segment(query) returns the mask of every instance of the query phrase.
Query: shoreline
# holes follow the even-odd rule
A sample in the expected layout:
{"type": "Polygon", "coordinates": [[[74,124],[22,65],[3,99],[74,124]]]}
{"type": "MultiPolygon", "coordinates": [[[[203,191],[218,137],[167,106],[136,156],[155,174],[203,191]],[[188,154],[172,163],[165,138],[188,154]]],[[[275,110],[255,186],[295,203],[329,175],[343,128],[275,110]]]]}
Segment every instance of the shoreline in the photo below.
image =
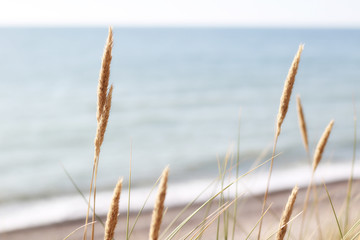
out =
{"type": "MultiPolygon", "coordinates": [[[[45,239],[63,239],[75,229],[84,224],[84,219],[76,219],[53,224],[11,231],[0,233],[0,238],[12,240],[17,240],[24,239],[24,235],[29,240],[36,239],[40,240],[45,239]]],[[[259,219],[261,210],[262,198],[262,194],[258,194],[245,197],[238,200],[238,208],[237,221],[241,223],[237,228],[236,233],[236,237],[245,237],[259,219]]],[[[263,236],[268,236],[277,229],[282,211],[290,194],[291,189],[274,191],[269,194],[268,204],[273,203],[268,214],[264,217],[263,236]]],[[[347,188],[347,179],[333,182],[327,184],[331,198],[336,209],[340,216],[340,210],[345,200],[347,188]]],[[[323,224],[335,224],[335,220],[332,214],[331,207],[323,187],[319,188],[319,210],[323,224]]],[[[148,233],[152,211],[146,209],[141,215],[132,235],[136,239],[144,239],[148,238],[148,233]]],[[[203,220],[205,208],[197,214],[194,217],[175,238],[176,239],[191,231],[193,227],[203,220]]],[[[184,205],[180,206],[175,206],[168,208],[162,224],[163,231],[176,215],[183,209],[184,205]]],[[[293,213],[292,217],[296,216],[301,211],[303,204],[306,189],[300,188],[293,213]]],[[[115,236],[125,236],[126,216],[126,212],[121,212],[115,236]]],[[[357,196],[360,191],[360,180],[355,179],[353,183],[353,196],[357,196]]],[[[103,228],[100,224],[96,224],[96,234],[95,239],[103,239],[103,228]]],[[[204,234],[209,237],[216,233],[216,220],[204,234]]],[[[185,217],[189,216],[200,204],[198,202],[185,211],[185,217]]],[[[67,239],[79,239],[83,233],[82,228],[67,239]]],[[[359,199],[352,197],[352,209],[356,208],[356,204],[360,203],[359,199]]],[[[130,226],[132,226],[137,213],[133,212],[130,215],[130,226]]],[[[317,224],[310,224],[310,228],[308,232],[313,231],[317,224]]],[[[301,215],[293,222],[300,223],[301,215]]],[[[211,211],[215,210],[216,205],[214,203],[211,211]]],[[[292,232],[296,233],[297,229],[293,227],[292,232]]],[[[257,231],[254,231],[252,237],[256,236],[257,231]]],[[[230,233],[233,225],[230,221],[230,233]]],[[[181,224],[178,220],[175,225],[181,224]]],[[[310,220],[314,223],[315,219],[310,220]]],[[[105,220],[105,216],[101,218],[105,220]]]]}
{"type": "MultiPolygon", "coordinates": [[[[69,195],[57,196],[41,199],[37,199],[25,201],[14,201],[0,205],[0,232],[8,232],[28,228],[59,223],[83,218],[87,208],[87,200],[82,198],[79,194],[71,194],[69,195]]],[[[170,208],[184,206],[198,197],[195,203],[201,203],[206,201],[216,192],[220,190],[219,185],[216,181],[216,178],[200,179],[194,179],[192,178],[181,181],[175,181],[169,182],[165,205],[170,208]]],[[[301,188],[307,185],[310,178],[310,172],[308,166],[303,165],[284,169],[274,170],[269,191],[273,193],[290,189],[297,185],[301,188]]],[[[265,184],[269,173],[260,169],[244,177],[239,180],[238,185],[239,192],[245,197],[261,195],[265,192],[265,184]]],[[[314,184],[318,184],[322,183],[323,179],[328,183],[342,181],[347,181],[350,170],[347,165],[341,164],[333,164],[329,165],[323,164],[317,170],[314,180],[314,184]]],[[[138,212],[143,206],[144,202],[151,190],[151,186],[144,186],[131,189],[131,201],[130,212],[138,212]]],[[[97,214],[101,216],[106,216],[112,196],[112,190],[108,191],[100,191],[97,195],[97,214]]],[[[120,212],[127,212],[128,191],[123,189],[120,202],[120,212]]],[[[152,210],[156,193],[155,188],[144,208],[147,210],[152,210]]],[[[230,197],[235,197],[235,186],[231,186],[227,191],[230,197]]],[[[226,178],[224,184],[229,183],[235,179],[233,175],[231,179],[226,178]]],[[[360,172],[355,170],[354,177],[360,179],[360,172]]]]}

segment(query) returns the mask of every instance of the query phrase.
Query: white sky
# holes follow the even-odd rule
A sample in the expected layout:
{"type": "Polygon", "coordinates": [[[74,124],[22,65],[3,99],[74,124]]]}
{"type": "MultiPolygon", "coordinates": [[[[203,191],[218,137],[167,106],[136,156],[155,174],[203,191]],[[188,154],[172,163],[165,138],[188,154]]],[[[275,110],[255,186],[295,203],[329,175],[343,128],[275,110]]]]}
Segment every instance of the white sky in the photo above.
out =
{"type": "Polygon", "coordinates": [[[85,26],[89,25],[106,26],[129,25],[192,26],[258,26],[269,27],[273,26],[294,27],[360,27],[360,0],[239,0],[59,0],[55,1],[47,0],[0,0],[0,26],[11,26],[15,25],[26,26],[31,25],[54,26],[85,26]]]}

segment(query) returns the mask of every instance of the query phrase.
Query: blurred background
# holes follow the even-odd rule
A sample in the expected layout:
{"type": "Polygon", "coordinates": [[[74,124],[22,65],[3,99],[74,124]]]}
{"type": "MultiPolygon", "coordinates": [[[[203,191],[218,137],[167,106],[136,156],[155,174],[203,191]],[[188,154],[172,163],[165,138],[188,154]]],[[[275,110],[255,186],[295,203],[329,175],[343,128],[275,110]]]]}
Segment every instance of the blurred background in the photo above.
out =
{"type": "MultiPolygon", "coordinates": [[[[360,68],[360,18],[358,14],[360,4],[356,1],[257,1],[160,1],[63,1],[57,2],[20,0],[3,3],[0,9],[0,175],[0,215],[10,214],[14,220],[6,226],[13,229],[22,213],[20,206],[34,206],[44,199],[77,196],[76,190],[64,171],[64,167],[82,191],[86,192],[89,186],[93,159],[93,144],[96,127],[96,90],[102,54],[109,26],[113,26],[114,32],[113,58],[110,81],[114,86],[112,111],[100,158],[98,186],[104,193],[111,191],[119,176],[128,177],[131,152],[132,160],[133,188],[138,189],[151,185],[167,164],[171,169],[171,183],[177,186],[191,186],[197,191],[204,186],[195,184],[200,180],[207,181],[217,176],[218,160],[222,160],[227,151],[233,152],[233,160],[240,149],[241,172],[247,171],[262,154],[262,161],[271,156],[275,122],[284,81],[299,44],[305,44],[289,110],[279,140],[277,152],[281,154],[274,164],[279,177],[272,187],[282,188],[291,182],[307,183],[303,176],[309,174],[308,161],[303,145],[297,121],[295,95],[301,94],[312,153],[326,125],[334,118],[335,124],[320,169],[329,179],[340,179],[348,176],[353,153],[354,135],[354,111],[359,110],[360,68]],[[13,208],[18,209],[18,215],[14,214],[13,208]]],[[[267,174],[266,168],[256,174],[267,174]]]]}

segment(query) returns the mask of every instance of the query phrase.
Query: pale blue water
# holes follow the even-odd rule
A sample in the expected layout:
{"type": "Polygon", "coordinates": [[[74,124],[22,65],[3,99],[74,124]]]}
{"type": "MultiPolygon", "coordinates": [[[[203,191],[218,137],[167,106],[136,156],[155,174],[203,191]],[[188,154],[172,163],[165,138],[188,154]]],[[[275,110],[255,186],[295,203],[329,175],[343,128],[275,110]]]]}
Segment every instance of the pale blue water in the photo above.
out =
{"type": "MultiPolygon", "coordinates": [[[[120,175],[127,179],[132,141],[132,173],[135,187],[154,182],[165,166],[170,164],[172,181],[213,178],[217,175],[217,155],[222,158],[231,144],[236,148],[239,114],[241,108],[240,147],[241,169],[246,170],[263,150],[272,146],[275,121],[284,81],[293,58],[300,43],[306,43],[304,49],[288,115],[285,119],[277,150],[283,154],[277,159],[275,168],[282,170],[306,164],[306,155],[303,148],[296,115],[295,94],[301,95],[309,131],[310,145],[312,151],[330,119],[335,119],[335,124],[323,161],[350,163],[353,143],[353,96],[359,111],[360,69],[360,30],[312,29],[247,29],[179,28],[175,29],[159,28],[115,28],[111,81],[114,85],[112,112],[100,158],[98,183],[100,189],[110,190],[120,175]]],[[[76,193],[61,166],[61,162],[84,191],[88,190],[93,156],[93,142],[96,126],[96,89],[102,53],[108,29],[42,29],[2,28],[0,35],[0,203],[24,199],[38,199],[48,196],[60,196],[76,193]]]]}

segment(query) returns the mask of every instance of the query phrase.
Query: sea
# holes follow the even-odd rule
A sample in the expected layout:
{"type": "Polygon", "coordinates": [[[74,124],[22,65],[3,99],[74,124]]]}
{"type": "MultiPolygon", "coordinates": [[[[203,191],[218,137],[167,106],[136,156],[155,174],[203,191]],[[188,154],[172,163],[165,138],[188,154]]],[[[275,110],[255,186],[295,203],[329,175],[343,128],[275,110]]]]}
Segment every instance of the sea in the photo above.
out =
{"type": "MultiPolygon", "coordinates": [[[[269,163],[256,167],[270,158],[274,142],[275,124],[284,82],[299,44],[305,44],[288,111],[278,141],[271,184],[271,191],[292,188],[296,183],[304,187],[310,180],[312,155],[319,139],[332,118],[335,123],[315,177],[315,181],[334,181],[346,179],[350,176],[352,162],[355,156],[355,177],[359,177],[357,121],[360,107],[360,29],[210,28],[114,27],[114,44],[112,56],[110,82],[114,87],[111,114],[100,155],[97,185],[98,193],[97,208],[99,214],[105,214],[109,206],[113,188],[120,177],[124,178],[123,194],[120,201],[123,211],[127,206],[127,190],[131,182],[130,205],[131,211],[138,211],[164,168],[169,165],[170,171],[167,206],[182,205],[198,197],[198,202],[207,199],[212,193],[198,194],[215,182],[225,164],[233,170],[227,173],[229,183],[234,179],[237,160],[239,160],[239,175],[247,175],[239,179],[238,191],[247,194],[261,194],[265,189],[269,163]],[[308,131],[310,154],[306,153],[299,128],[296,106],[296,94],[301,97],[308,131]]],[[[87,206],[79,191],[88,196],[93,163],[94,143],[97,123],[96,118],[97,87],[102,55],[108,32],[107,28],[58,28],[0,28],[0,232],[53,223],[85,217],[87,206]]],[[[145,207],[152,208],[152,196],[145,207]]]]}

